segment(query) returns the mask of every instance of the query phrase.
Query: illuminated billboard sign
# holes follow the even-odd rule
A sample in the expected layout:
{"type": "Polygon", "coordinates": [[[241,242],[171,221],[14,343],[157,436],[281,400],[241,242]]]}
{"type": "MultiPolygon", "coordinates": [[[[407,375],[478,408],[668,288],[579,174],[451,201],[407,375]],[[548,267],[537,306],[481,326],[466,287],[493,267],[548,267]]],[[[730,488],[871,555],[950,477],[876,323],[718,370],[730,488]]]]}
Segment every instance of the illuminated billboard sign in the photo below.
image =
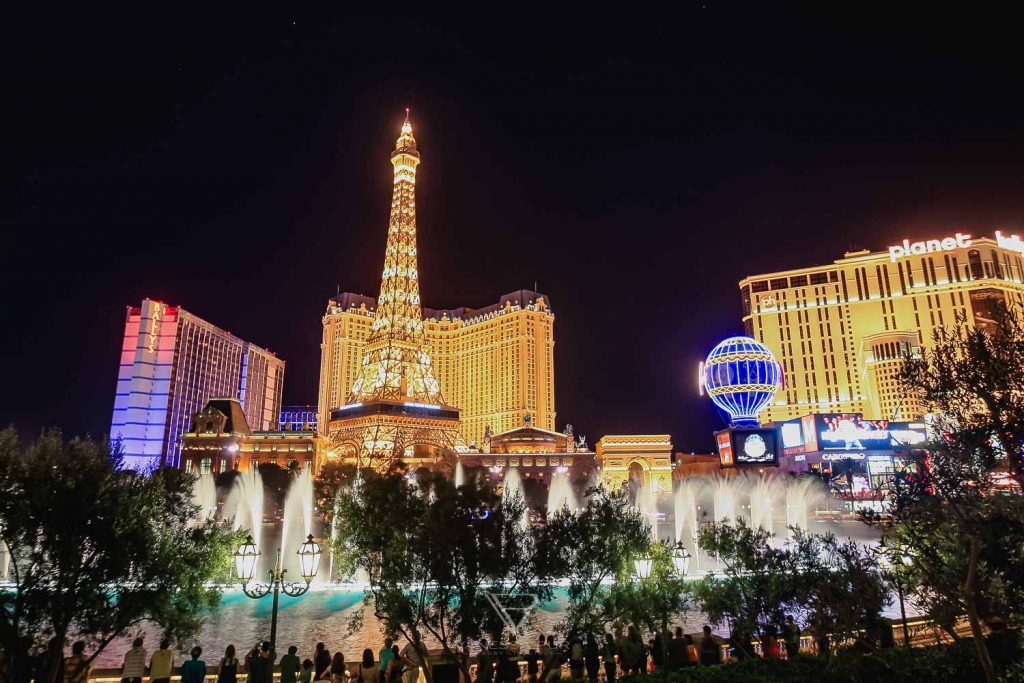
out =
{"type": "Polygon", "coordinates": [[[786,455],[794,455],[815,452],[819,450],[817,434],[817,428],[814,415],[808,415],[779,424],[782,453],[786,455]]]}
{"type": "Polygon", "coordinates": [[[721,467],[764,466],[776,466],[778,462],[778,432],[772,428],[729,428],[715,434],[720,458],[721,467]]]}
{"type": "Polygon", "coordinates": [[[838,413],[815,415],[815,433],[821,450],[861,451],[868,450],[899,450],[912,446],[921,444],[926,440],[925,425],[918,423],[894,423],[884,420],[865,420],[860,413],[838,413]]]}
{"type": "Polygon", "coordinates": [[[715,434],[720,460],[721,467],[729,467],[733,465],[733,455],[731,439],[730,440],[729,430],[724,430],[715,434]]]}
{"type": "Polygon", "coordinates": [[[755,430],[734,430],[732,436],[734,457],[737,465],[776,465],[778,461],[777,446],[777,435],[774,429],[759,429],[755,430]]]}
{"type": "Polygon", "coordinates": [[[800,422],[787,422],[782,424],[780,428],[783,446],[786,449],[802,447],[804,444],[800,422]]]}
{"type": "Polygon", "coordinates": [[[958,232],[953,236],[948,236],[941,239],[934,239],[910,243],[909,239],[904,239],[901,244],[889,246],[888,249],[891,261],[895,263],[898,259],[913,255],[919,255],[968,247],[972,244],[972,235],[958,232]]]}

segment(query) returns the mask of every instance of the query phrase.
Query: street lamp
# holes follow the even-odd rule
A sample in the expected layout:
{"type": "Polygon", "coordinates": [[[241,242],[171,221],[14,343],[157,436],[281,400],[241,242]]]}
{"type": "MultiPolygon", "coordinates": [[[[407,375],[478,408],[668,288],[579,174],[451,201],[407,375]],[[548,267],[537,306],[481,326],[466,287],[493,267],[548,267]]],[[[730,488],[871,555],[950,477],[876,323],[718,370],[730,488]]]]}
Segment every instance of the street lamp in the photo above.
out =
{"type": "Polygon", "coordinates": [[[653,561],[649,555],[642,555],[634,561],[636,575],[639,580],[644,581],[649,578],[653,565],[653,561]]]}
{"type": "Polygon", "coordinates": [[[280,547],[277,551],[275,567],[271,570],[269,583],[253,583],[257,560],[260,554],[251,536],[247,537],[245,542],[240,545],[235,554],[236,572],[244,594],[252,599],[261,599],[272,592],[273,597],[270,642],[271,652],[275,652],[276,643],[279,591],[296,598],[308,591],[310,583],[316,575],[322,553],[320,547],[310,534],[298,550],[300,574],[305,583],[287,582],[283,578],[287,570],[282,568],[280,547]]]}
{"type": "Polygon", "coordinates": [[[688,575],[689,564],[691,555],[682,543],[678,543],[673,550],[672,555],[672,560],[677,573],[680,577],[684,577],[688,575]]]}

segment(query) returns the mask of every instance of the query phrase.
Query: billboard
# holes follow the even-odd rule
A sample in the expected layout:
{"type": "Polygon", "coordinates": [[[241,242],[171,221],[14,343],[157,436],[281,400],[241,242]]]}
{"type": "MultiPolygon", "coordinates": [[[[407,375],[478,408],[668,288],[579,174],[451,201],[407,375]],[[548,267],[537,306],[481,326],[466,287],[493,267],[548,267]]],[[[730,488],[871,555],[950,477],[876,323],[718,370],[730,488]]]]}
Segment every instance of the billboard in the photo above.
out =
{"type": "Polygon", "coordinates": [[[865,451],[877,450],[882,451],[900,450],[923,443],[926,439],[925,425],[917,423],[896,423],[885,420],[866,420],[860,413],[831,413],[814,415],[814,433],[820,450],[865,451]]]}
{"type": "Polygon", "coordinates": [[[727,467],[733,466],[733,454],[731,440],[729,430],[725,430],[715,433],[716,442],[720,458],[720,466],[727,467]]]}
{"type": "Polygon", "coordinates": [[[777,466],[779,442],[777,430],[772,428],[731,428],[715,433],[721,467],[761,466],[777,466]]]}
{"type": "Polygon", "coordinates": [[[732,441],[734,458],[737,465],[777,465],[778,461],[777,438],[777,432],[773,429],[756,429],[732,430],[732,441]]]}

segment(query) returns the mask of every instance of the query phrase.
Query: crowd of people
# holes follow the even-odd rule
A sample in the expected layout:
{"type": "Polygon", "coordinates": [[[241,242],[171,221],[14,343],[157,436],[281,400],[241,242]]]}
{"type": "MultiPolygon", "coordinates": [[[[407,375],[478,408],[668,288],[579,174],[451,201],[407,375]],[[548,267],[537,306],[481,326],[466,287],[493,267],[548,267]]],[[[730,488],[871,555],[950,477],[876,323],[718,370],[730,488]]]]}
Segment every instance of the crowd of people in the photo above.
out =
{"type": "MultiPolygon", "coordinates": [[[[712,634],[710,626],[705,625],[698,640],[678,627],[671,638],[656,632],[646,643],[636,626],[601,635],[572,635],[559,644],[554,635],[540,635],[536,645],[524,653],[513,634],[506,645],[495,646],[481,639],[474,673],[475,683],[552,683],[561,679],[567,666],[570,678],[596,681],[602,677],[609,683],[623,676],[666,671],[691,666],[721,664],[723,641],[712,634]]],[[[296,645],[289,646],[278,663],[270,641],[258,642],[239,658],[234,645],[228,645],[217,663],[216,673],[208,671],[202,648],[196,645],[180,665],[180,683],[274,683],[275,666],[281,683],[417,683],[422,669],[427,663],[428,652],[418,633],[413,632],[411,641],[401,648],[389,637],[375,656],[371,648],[364,649],[358,663],[348,664],[341,650],[331,653],[321,641],[308,658],[301,659],[296,645]]],[[[164,639],[150,656],[141,636],[124,655],[120,683],[141,683],[148,676],[150,683],[170,683],[178,655],[164,639]]],[[[800,628],[789,618],[781,641],[770,638],[761,644],[762,657],[771,658],[794,657],[800,648],[800,628]]],[[[64,659],[62,683],[88,683],[90,676],[84,642],[73,643],[72,654],[64,659]]],[[[733,636],[724,642],[731,656],[738,659],[755,655],[750,640],[733,636]]]]}
{"type": "MultiPolygon", "coordinates": [[[[702,635],[697,639],[677,627],[671,638],[656,632],[646,643],[636,627],[630,625],[625,632],[618,628],[614,634],[606,633],[599,637],[592,634],[569,636],[559,648],[553,635],[539,637],[537,646],[520,658],[526,663],[525,680],[516,660],[520,659],[518,647],[511,646],[506,650],[499,649],[492,655],[486,641],[482,641],[476,669],[476,683],[509,683],[520,680],[530,683],[550,683],[560,680],[567,665],[570,678],[596,681],[603,676],[607,683],[614,683],[618,677],[669,671],[691,666],[722,664],[723,642],[728,652],[735,657],[753,656],[753,647],[734,638],[723,641],[713,634],[710,626],[704,625],[702,635]]],[[[790,619],[782,647],[777,641],[763,645],[763,656],[770,658],[794,657],[800,648],[800,630],[790,619]]]]}
{"type": "MultiPolygon", "coordinates": [[[[256,644],[240,659],[234,645],[228,645],[217,663],[217,671],[209,674],[202,647],[194,646],[180,666],[180,683],[273,683],[276,665],[280,683],[312,683],[317,680],[333,683],[415,683],[427,659],[427,651],[418,633],[414,633],[411,641],[401,648],[390,638],[385,639],[384,645],[375,658],[372,648],[365,648],[357,665],[349,666],[342,651],[331,653],[322,642],[318,643],[310,657],[300,660],[297,646],[291,645],[277,663],[270,641],[256,644]]],[[[142,637],[134,639],[130,649],[125,653],[121,669],[121,683],[141,683],[146,676],[151,683],[170,683],[177,657],[168,640],[161,640],[158,649],[149,655],[142,637]]],[[[84,640],[72,644],[72,654],[64,659],[61,680],[65,683],[87,683],[91,676],[84,640]]]]}

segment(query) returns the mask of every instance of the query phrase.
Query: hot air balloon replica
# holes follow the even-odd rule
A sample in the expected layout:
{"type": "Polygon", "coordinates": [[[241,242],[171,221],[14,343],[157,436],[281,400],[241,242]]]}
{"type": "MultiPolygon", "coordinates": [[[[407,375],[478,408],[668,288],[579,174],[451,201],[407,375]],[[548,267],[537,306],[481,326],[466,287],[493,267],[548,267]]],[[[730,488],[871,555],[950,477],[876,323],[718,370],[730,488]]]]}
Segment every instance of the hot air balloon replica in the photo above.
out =
{"type": "Polygon", "coordinates": [[[729,416],[729,426],[724,430],[715,433],[722,467],[778,465],[776,429],[760,427],[758,415],[773,399],[782,383],[781,366],[767,347],[753,338],[742,336],[726,338],[714,347],[700,366],[699,377],[701,392],[707,394],[715,405],[729,416]]]}

